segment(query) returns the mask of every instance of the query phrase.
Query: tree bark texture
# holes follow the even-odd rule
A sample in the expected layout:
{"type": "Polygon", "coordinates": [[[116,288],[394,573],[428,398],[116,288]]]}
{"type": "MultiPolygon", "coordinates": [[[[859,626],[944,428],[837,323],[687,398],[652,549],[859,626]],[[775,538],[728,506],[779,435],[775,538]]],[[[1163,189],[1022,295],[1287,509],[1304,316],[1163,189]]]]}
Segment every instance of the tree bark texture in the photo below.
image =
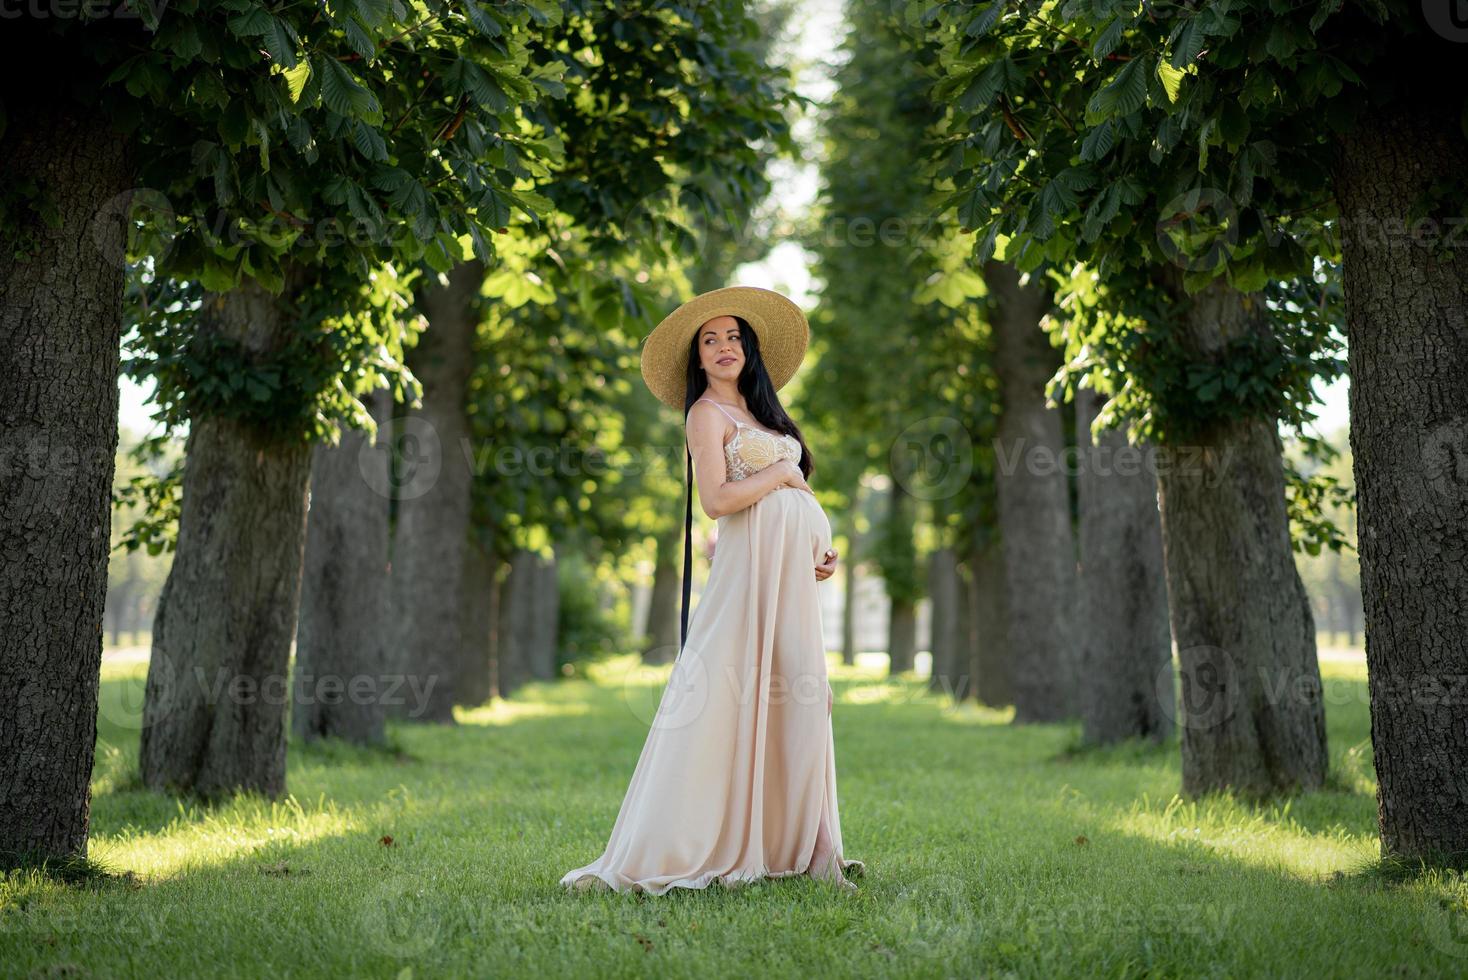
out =
{"type": "Polygon", "coordinates": [[[683,539],[682,525],[673,525],[656,539],[656,553],[654,577],[647,617],[646,645],[643,652],[643,663],[662,664],[672,663],[676,657],[680,646],[681,612],[681,559],[683,539]]]}
{"type": "Polygon", "coordinates": [[[549,680],[556,676],[559,605],[559,593],[555,572],[555,561],[528,549],[517,549],[510,557],[510,570],[502,585],[497,652],[497,680],[500,696],[506,697],[525,683],[535,680],[549,680]]]}
{"type": "MultiPolygon", "coordinates": [[[[1178,650],[1181,692],[1176,721],[1181,729],[1183,789],[1187,795],[1230,789],[1254,796],[1321,787],[1327,763],[1323,708],[1312,612],[1294,562],[1286,505],[1281,442],[1273,418],[1221,419],[1186,445],[1175,442],[1159,448],[1157,470],[1172,631],[1178,650]]],[[[1262,296],[1242,294],[1219,282],[1192,297],[1182,325],[1193,355],[1204,360],[1243,331],[1270,329],[1262,296]]]]}
{"type": "MultiPolygon", "coordinates": [[[[286,721],[290,648],[296,630],[312,447],[305,442],[283,442],[240,420],[205,416],[190,420],[176,552],[158,603],[146,689],[140,761],[144,785],[211,797],[242,789],[277,797],[285,791],[286,721]]],[[[248,279],[236,291],[205,296],[200,330],[219,332],[260,353],[278,349],[291,328],[278,298],[248,279]]]]}
{"type": "Polygon", "coordinates": [[[339,738],[362,745],[379,744],[385,739],[386,700],[393,685],[388,660],[389,506],[392,397],[385,389],[371,396],[369,407],[379,429],[375,438],[355,429],[343,429],[338,446],[319,445],[314,449],[294,683],[293,729],[302,739],[339,738]]]}
{"type": "Polygon", "coordinates": [[[956,554],[953,548],[945,546],[934,550],[929,556],[928,573],[928,589],[930,600],[930,647],[931,663],[929,688],[936,693],[953,694],[961,676],[967,672],[966,654],[969,649],[962,634],[960,594],[964,586],[960,579],[956,554]]]}
{"type": "Polygon", "coordinates": [[[994,535],[977,536],[968,556],[969,607],[971,611],[970,641],[972,648],[974,695],[980,703],[993,707],[1001,707],[1014,703],[1013,679],[1014,669],[1010,645],[1010,630],[1008,618],[1007,584],[1002,547],[994,535]]]}
{"type": "Polygon", "coordinates": [[[462,586],[461,616],[462,654],[456,698],[458,704],[473,707],[483,704],[492,697],[492,657],[494,626],[498,593],[496,578],[500,562],[496,554],[486,545],[482,534],[470,534],[467,545],[462,586]]]}
{"type": "Polygon", "coordinates": [[[479,316],[477,299],[484,275],[483,263],[476,261],[459,264],[449,273],[447,286],[433,280],[419,292],[418,302],[429,323],[408,361],[423,387],[422,407],[409,412],[399,440],[408,469],[400,483],[392,560],[393,608],[398,627],[395,657],[411,688],[423,692],[413,710],[403,714],[413,720],[452,724],[462,649],[460,608],[462,581],[471,510],[473,472],[465,451],[471,434],[466,402],[479,316]]]}
{"type": "Polygon", "coordinates": [[[1089,429],[1101,405],[1098,396],[1088,388],[1076,392],[1076,425],[1080,462],[1078,480],[1081,616],[1080,642],[1082,661],[1081,711],[1084,741],[1101,745],[1136,737],[1160,742],[1171,737],[1175,683],[1155,474],[1138,447],[1131,447],[1123,430],[1107,429],[1093,440],[1089,429]]]}
{"type": "Polygon", "coordinates": [[[1035,280],[1022,285],[1018,272],[1008,264],[989,262],[984,273],[993,306],[992,320],[995,342],[995,367],[1000,381],[1002,408],[996,440],[998,511],[1007,582],[1009,648],[1017,654],[1013,662],[1013,691],[1016,723],[1053,722],[1072,717],[1078,709],[1079,658],[1073,631],[1076,557],[1067,478],[1062,463],[1065,446],[1060,411],[1046,406],[1045,386],[1060,362],[1040,325],[1053,303],[1048,289],[1035,280]]]}
{"type": "MultiPolygon", "coordinates": [[[[1344,225],[1344,279],[1349,341],[1351,437],[1357,493],[1359,550],[1380,832],[1384,857],[1461,865],[1468,863],[1468,234],[1464,234],[1462,181],[1468,170],[1468,145],[1455,117],[1430,104],[1416,103],[1368,112],[1341,145],[1335,183],[1344,225]],[[1432,217],[1434,232],[1415,237],[1392,229],[1414,228],[1413,210],[1429,187],[1454,187],[1458,193],[1432,217]]],[[[1460,84],[1439,93],[1461,95],[1460,84]]]]}
{"type": "Polygon", "coordinates": [[[0,187],[10,191],[31,180],[56,213],[53,225],[15,205],[0,227],[0,525],[0,869],[24,857],[86,856],[110,530],[110,497],[117,443],[119,345],[126,208],[108,209],[132,180],[127,146],[98,114],[46,96],[50,89],[65,90],[60,80],[31,81],[22,96],[6,100],[11,114],[0,138],[0,187]]]}

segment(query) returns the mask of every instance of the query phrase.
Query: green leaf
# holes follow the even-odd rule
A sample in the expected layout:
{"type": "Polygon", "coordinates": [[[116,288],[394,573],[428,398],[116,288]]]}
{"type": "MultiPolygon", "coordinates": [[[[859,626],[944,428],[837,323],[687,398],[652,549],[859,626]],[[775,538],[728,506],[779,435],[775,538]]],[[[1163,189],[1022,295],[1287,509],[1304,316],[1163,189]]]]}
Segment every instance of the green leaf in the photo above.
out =
{"type": "Polygon", "coordinates": [[[389,157],[387,145],[381,134],[374,128],[360,121],[355,121],[352,127],[353,142],[357,149],[365,158],[375,161],[386,161],[389,157]]]}
{"type": "Polygon", "coordinates": [[[1111,150],[1115,142],[1115,133],[1113,121],[1107,120],[1088,131],[1082,141],[1080,153],[1081,159],[1087,161],[1094,161],[1102,158],[1111,150]]]}
{"type": "Polygon", "coordinates": [[[1183,69],[1196,60],[1201,52],[1205,38],[1203,26],[1197,17],[1189,17],[1182,27],[1174,43],[1169,61],[1170,66],[1175,69],[1183,69]]]}
{"type": "Polygon", "coordinates": [[[1177,69],[1168,64],[1159,61],[1157,70],[1159,78],[1167,95],[1169,102],[1176,103],[1179,97],[1181,85],[1185,72],[1177,69]]]}
{"type": "Polygon", "coordinates": [[[1097,37],[1092,47],[1092,57],[1098,61],[1103,60],[1114,51],[1131,19],[1130,17],[1119,16],[1112,20],[1107,26],[1097,37]]]}
{"type": "Polygon", "coordinates": [[[228,29],[238,37],[246,38],[260,36],[271,29],[271,23],[274,19],[273,15],[262,6],[254,6],[229,18],[227,22],[228,29]]]}
{"type": "Polygon", "coordinates": [[[484,35],[491,38],[498,37],[503,33],[503,28],[498,19],[483,10],[476,0],[464,0],[464,9],[470,22],[484,35]]]}
{"type": "Polygon", "coordinates": [[[377,100],[340,61],[327,57],[322,57],[317,59],[316,68],[321,74],[323,101],[329,109],[343,116],[361,119],[374,125],[381,122],[381,109],[377,100]]]}
{"type": "Polygon", "coordinates": [[[289,93],[292,103],[299,103],[304,89],[310,77],[311,73],[309,62],[303,61],[293,68],[285,70],[283,74],[286,80],[289,93]]]}
{"type": "Polygon", "coordinates": [[[1148,59],[1139,57],[1127,62],[1102,89],[1093,96],[1087,107],[1088,121],[1092,116],[1098,122],[1107,118],[1129,114],[1143,107],[1146,100],[1147,77],[1145,66],[1148,59]]]}
{"type": "Polygon", "coordinates": [[[494,77],[474,63],[465,60],[458,63],[461,67],[460,77],[465,89],[477,104],[495,113],[503,112],[510,106],[510,99],[494,77]]]}

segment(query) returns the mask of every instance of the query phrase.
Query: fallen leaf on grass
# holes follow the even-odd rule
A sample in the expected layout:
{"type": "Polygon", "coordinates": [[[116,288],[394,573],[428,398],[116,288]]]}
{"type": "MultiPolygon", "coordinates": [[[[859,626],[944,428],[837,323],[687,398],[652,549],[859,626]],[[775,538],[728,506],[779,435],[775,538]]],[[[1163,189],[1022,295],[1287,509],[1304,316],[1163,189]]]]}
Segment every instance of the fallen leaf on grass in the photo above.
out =
{"type": "Polygon", "coordinates": [[[390,847],[394,846],[394,838],[388,834],[380,838],[378,843],[385,847],[390,847]]]}

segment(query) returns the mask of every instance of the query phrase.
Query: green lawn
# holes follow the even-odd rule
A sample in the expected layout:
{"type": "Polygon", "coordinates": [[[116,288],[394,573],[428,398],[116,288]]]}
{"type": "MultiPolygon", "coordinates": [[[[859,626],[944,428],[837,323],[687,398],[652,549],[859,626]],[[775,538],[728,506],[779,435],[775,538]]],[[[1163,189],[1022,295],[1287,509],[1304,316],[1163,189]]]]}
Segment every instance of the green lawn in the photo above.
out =
{"type": "Polygon", "coordinates": [[[1073,728],[1012,728],[1003,712],[946,708],[921,686],[835,665],[837,757],[847,855],[868,862],[860,894],[846,898],[806,879],[767,881],[743,890],[676,891],[665,897],[563,894],[557,878],[601,852],[667,672],[637,668],[626,658],[594,669],[593,678],[536,686],[509,702],[463,714],[456,730],[399,726],[396,754],[291,747],[289,800],[201,807],[143,791],[135,785],[137,721],[144,666],[108,664],[94,787],[92,856],[126,878],[81,888],[16,875],[0,886],[0,974],[8,976],[632,976],[882,975],[887,976],[1443,976],[1468,974],[1467,887],[1461,878],[1423,877],[1403,886],[1366,872],[1377,852],[1364,667],[1325,664],[1334,788],[1270,807],[1177,801],[1177,751],[1136,748],[1075,754],[1073,728]]]}

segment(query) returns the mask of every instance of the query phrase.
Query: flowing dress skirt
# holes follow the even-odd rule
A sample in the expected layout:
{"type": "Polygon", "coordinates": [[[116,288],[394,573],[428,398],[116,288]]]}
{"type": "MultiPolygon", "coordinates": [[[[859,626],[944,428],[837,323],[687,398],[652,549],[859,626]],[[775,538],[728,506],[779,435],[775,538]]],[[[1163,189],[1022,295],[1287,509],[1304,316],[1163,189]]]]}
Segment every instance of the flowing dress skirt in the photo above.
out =
{"type": "Polygon", "coordinates": [[[814,496],[799,488],[781,487],[740,512],[719,518],[717,542],[707,584],[690,616],[686,641],[666,686],[604,851],[594,862],[567,872],[559,881],[569,888],[591,875],[616,890],[662,894],[675,887],[702,889],[715,880],[726,886],[805,873],[810,865],[821,820],[825,818],[839,868],[850,877],[864,872],[864,862],[844,858],[839,816],[833,730],[827,708],[827,668],[814,567],[833,542],[828,518],[814,496]]]}

